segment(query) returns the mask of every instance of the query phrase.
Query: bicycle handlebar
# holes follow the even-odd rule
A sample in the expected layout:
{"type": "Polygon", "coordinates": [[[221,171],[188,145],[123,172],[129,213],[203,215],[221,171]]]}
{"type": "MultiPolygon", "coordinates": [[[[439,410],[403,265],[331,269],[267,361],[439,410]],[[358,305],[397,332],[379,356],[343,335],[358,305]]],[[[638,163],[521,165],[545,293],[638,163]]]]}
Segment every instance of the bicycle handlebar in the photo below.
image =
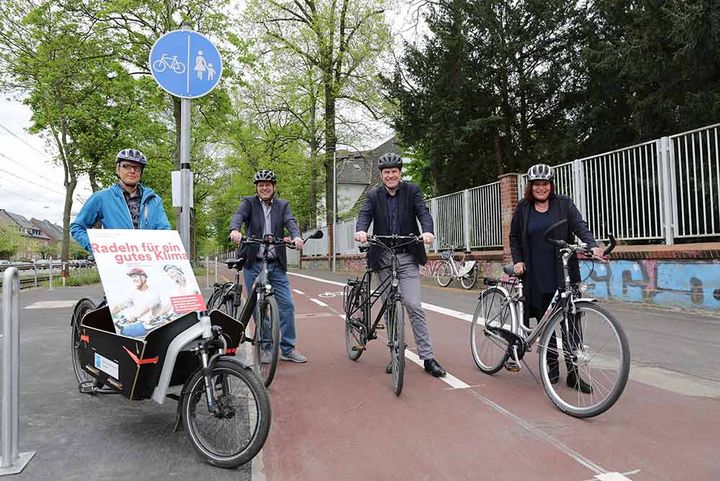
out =
{"type": "Polygon", "coordinates": [[[392,250],[397,248],[406,246],[415,242],[422,243],[422,236],[410,235],[401,235],[394,234],[390,235],[369,235],[367,239],[367,244],[359,247],[360,252],[367,252],[367,251],[371,245],[375,245],[380,246],[386,249],[392,250]],[[407,241],[405,242],[401,242],[397,244],[389,246],[383,242],[383,240],[402,241],[407,241]]]}
{"type": "MultiPolygon", "coordinates": [[[[564,219],[550,226],[543,234],[543,238],[550,243],[562,249],[568,249],[573,252],[592,255],[592,250],[585,243],[573,244],[569,244],[564,240],[551,238],[550,235],[556,228],[567,223],[567,219],[564,219]]],[[[617,244],[616,239],[613,234],[608,234],[610,244],[603,252],[603,256],[606,256],[613,251],[617,244]]]]}

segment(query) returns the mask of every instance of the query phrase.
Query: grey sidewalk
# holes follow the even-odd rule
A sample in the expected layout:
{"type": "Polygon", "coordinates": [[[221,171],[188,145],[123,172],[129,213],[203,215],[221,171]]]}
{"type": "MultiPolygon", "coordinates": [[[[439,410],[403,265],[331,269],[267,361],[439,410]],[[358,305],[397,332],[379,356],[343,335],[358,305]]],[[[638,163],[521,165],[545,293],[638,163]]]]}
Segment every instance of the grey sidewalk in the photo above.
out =
{"type": "Polygon", "coordinates": [[[38,451],[23,472],[12,479],[22,480],[150,480],[171,479],[250,480],[250,464],[235,470],[225,470],[208,465],[196,454],[185,432],[172,432],[177,404],[170,399],[163,406],[150,401],[130,401],[118,394],[92,396],[79,393],[71,364],[70,343],[70,319],[73,303],[84,296],[99,297],[103,293],[98,286],[81,288],[33,289],[20,291],[21,341],[20,451],[38,451]],[[24,308],[41,301],[64,303],[64,307],[29,309],[24,308]]]}

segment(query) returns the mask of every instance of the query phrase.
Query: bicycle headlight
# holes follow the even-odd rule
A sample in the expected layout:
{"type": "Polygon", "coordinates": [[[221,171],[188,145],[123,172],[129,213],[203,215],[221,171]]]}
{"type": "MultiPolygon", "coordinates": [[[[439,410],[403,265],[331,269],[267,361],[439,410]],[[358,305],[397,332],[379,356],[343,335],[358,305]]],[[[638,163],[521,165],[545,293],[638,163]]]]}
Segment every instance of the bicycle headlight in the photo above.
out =
{"type": "Polygon", "coordinates": [[[579,282],[581,283],[578,283],[577,288],[580,293],[583,293],[587,291],[588,290],[588,286],[587,283],[583,282],[579,282]]]}

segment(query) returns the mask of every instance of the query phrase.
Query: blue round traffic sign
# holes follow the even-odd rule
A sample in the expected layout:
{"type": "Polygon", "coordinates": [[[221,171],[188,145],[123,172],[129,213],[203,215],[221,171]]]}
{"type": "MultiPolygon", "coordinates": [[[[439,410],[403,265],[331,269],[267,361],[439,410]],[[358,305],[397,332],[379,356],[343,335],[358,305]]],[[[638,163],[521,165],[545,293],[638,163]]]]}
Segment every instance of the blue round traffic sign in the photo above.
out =
{"type": "Polygon", "coordinates": [[[219,51],[208,38],[197,32],[190,30],[175,30],[165,34],[158,39],[151,49],[149,63],[151,72],[157,83],[165,90],[172,95],[183,98],[197,98],[206,95],[218,84],[222,73],[222,61],[219,51]]]}

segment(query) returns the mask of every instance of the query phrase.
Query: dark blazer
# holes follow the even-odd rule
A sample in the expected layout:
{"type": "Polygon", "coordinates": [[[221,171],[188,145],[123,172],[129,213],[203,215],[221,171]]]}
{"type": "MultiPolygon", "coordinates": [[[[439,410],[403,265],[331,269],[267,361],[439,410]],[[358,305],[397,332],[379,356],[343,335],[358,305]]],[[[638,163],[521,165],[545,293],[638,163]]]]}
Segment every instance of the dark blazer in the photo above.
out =
{"type": "MultiPolygon", "coordinates": [[[[400,182],[398,189],[398,226],[400,235],[418,235],[424,232],[434,233],[433,219],[425,204],[422,194],[418,186],[407,182],[400,182]],[[418,229],[418,220],[422,228],[418,229]]],[[[373,233],[377,235],[389,235],[390,231],[385,187],[382,185],[371,190],[367,194],[365,202],[359,213],[356,223],[356,231],[367,231],[373,222],[373,233]]],[[[423,245],[418,243],[408,244],[408,252],[413,255],[414,259],[418,264],[423,265],[427,262],[427,256],[423,245]]],[[[372,269],[380,268],[380,261],[383,249],[377,246],[371,246],[368,252],[368,266],[372,269]]]]}
{"type": "MultiPolygon", "coordinates": [[[[566,218],[567,223],[555,229],[552,238],[561,239],[570,243],[574,241],[574,234],[591,247],[598,246],[581,214],[571,199],[563,195],[555,195],[550,198],[549,209],[550,224],[554,224],[566,218]]],[[[530,210],[534,204],[523,199],[519,201],[512,219],[509,238],[513,263],[524,262],[527,268],[532,268],[532,263],[527,232],[527,226],[530,210]]],[[[579,265],[576,257],[571,257],[569,264],[569,271],[572,283],[580,281],[579,265]]],[[[561,259],[556,254],[556,264],[555,275],[557,284],[555,287],[564,285],[561,259]]],[[[530,298],[529,293],[530,283],[525,283],[526,293],[526,298],[530,298]]]]}
{"type": "MultiPolygon", "coordinates": [[[[263,236],[265,224],[264,211],[259,196],[244,196],[230,222],[230,230],[240,230],[242,226],[246,226],[246,235],[259,238],[263,236]]],[[[276,238],[281,239],[285,236],[285,227],[290,233],[291,238],[302,236],[290,208],[289,201],[274,197],[271,205],[271,221],[272,233],[276,238]]],[[[259,253],[260,245],[255,244],[241,245],[238,256],[246,259],[245,265],[250,266],[257,262],[257,257],[259,253]]],[[[278,262],[282,265],[283,269],[287,270],[287,263],[286,248],[282,246],[276,246],[275,251],[278,262]]]]}

